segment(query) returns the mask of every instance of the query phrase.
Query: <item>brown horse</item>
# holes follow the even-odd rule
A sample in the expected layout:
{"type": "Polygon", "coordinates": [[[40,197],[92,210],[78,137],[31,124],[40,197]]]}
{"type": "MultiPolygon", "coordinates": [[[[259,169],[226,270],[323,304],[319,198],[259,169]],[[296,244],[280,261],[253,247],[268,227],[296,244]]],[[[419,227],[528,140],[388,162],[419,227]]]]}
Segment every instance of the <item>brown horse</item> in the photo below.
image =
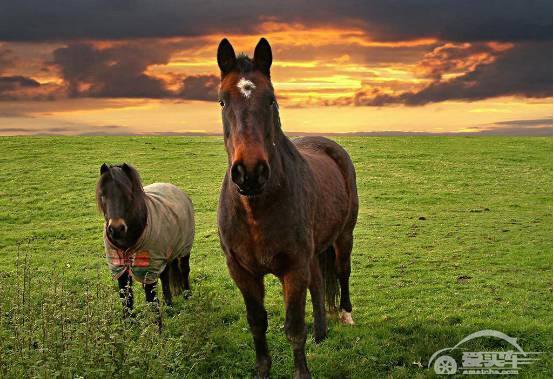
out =
{"type": "Polygon", "coordinates": [[[269,273],[276,275],[282,283],[286,310],[285,332],[293,348],[296,379],[310,377],[305,355],[306,328],[305,323],[305,308],[307,289],[311,294],[314,318],[314,340],[321,342],[327,335],[325,297],[329,308],[334,310],[339,284],[341,321],[352,324],[349,290],[350,265],[353,235],[359,209],[354,166],[346,151],[333,141],[322,137],[304,137],[291,142],[284,134],[280,126],[279,111],[270,77],[272,54],[270,44],[263,37],[256,47],[253,60],[244,55],[236,56],[233,48],[227,39],[223,39],[218,47],[217,60],[221,71],[220,100],[229,169],[226,173],[221,190],[218,214],[219,234],[230,274],[244,297],[249,325],[254,339],[258,377],[269,377],[271,362],[266,340],[267,314],[264,308],[264,276],[269,273]]]}

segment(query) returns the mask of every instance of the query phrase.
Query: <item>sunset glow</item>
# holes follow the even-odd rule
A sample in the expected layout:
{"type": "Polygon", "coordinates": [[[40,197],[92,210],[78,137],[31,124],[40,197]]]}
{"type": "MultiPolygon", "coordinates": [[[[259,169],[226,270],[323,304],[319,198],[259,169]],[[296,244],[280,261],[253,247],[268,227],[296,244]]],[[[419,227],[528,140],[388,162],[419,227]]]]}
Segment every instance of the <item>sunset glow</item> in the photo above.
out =
{"type": "Polygon", "coordinates": [[[332,133],[384,131],[425,132],[459,132],[484,130],[513,120],[530,120],[535,127],[537,120],[549,120],[552,115],[552,76],[545,76],[543,84],[531,83],[536,78],[523,67],[521,76],[500,70],[516,68],[522,54],[534,64],[552,66],[551,42],[511,41],[501,38],[453,40],[424,33],[419,36],[388,36],[353,19],[348,22],[286,22],[276,17],[261,17],[254,33],[236,31],[232,33],[214,32],[180,36],[137,38],[83,38],[34,41],[0,39],[0,134],[176,133],[195,132],[218,133],[220,129],[219,111],[216,102],[219,74],[215,57],[217,46],[223,35],[230,40],[237,51],[250,54],[261,35],[268,39],[273,50],[272,80],[280,103],[284,129],[295,132],[332,133]],[[507,85],[503,75],[513,78],[513,84],[507,85]]]}

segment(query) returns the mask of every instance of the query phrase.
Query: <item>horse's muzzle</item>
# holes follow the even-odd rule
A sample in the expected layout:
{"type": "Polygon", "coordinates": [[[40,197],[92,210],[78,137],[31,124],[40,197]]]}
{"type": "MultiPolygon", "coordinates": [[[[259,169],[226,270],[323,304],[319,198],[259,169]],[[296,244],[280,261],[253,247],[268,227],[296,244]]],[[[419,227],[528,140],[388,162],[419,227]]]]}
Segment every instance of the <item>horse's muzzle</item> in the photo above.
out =
{"type": "Polygon", "coordinates": [[[270,168],[267,161],[258,161],[254,167],[248,168],[241,162],[234,163],[231,168],[231,179],[237,186],[238,193],[245,196],[255,196],[263,192],[270,175],[270,168]]]}
{"type": "Polygon", "coordinates": [[[107,231],[111,239],[114,240],[124,237],[127,231],[127,226],[124,220],[120,219],[109,219],[107,227],[107,231]]]}

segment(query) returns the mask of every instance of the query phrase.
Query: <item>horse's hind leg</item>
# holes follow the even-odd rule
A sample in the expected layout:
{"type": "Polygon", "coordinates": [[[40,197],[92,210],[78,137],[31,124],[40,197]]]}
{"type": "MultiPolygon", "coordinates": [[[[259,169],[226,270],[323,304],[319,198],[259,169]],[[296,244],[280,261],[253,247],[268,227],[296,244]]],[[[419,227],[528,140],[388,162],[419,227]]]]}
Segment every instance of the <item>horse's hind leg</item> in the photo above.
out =
{"type": "Polygon", "coordinates": [[[172,296],[170,286],[169,272],[169,268],[167,266],[161,274],[160,277],[162,284],[162,290],[164,298],[165,303],[168,307],[173,305],[172,300],[172,296]]]}
{"type": "Polygon", "coordinates": [[[353,236],[351,231],[344,231],[337,239],[334,244],[334,246],[336,257],[336,266],[340,289],[340,321],[345,324],[354,324],[351,313],[352,311],[352,305],[350,299],[349,281],[351,270],[351,255],[353,244],[353,236]]]}
{"type": "Polygon", "coordinates": [[[181,258],[180,257],[180,262],[182,273],[184,277],[184,297],[186,298],[190,297],[190,289],[191,291],[190,284],[190,255],[187,255],[181,258]]]}
{"type": "Polygon", "coordinates": [[[312,301],[314,322],[313,329],[314,339],[316,343],[323,341],[327,335],[327,327],[324,297],[324,292],[322,276],[317,257],[312,260],[310,267],[311,272],[309,289],[310,291],[312,301]]]}

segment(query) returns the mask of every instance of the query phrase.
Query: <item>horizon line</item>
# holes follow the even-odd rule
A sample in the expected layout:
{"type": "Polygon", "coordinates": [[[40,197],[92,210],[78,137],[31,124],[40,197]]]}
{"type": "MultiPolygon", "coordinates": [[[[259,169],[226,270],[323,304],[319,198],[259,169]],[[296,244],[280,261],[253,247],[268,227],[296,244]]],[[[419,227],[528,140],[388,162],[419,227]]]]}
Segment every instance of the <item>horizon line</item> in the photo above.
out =
{"type": "MultiPolygon", "coordinates": [[[[380,131],[356,132],[324,132],[320,133],[314,132],[285,132],[284,134],[291,137],[312,136],[353,137],[365,137],[424,136],[498,136],[529,137],[553,137],[553,127],[537,127],[539,128],[512,129],[503,131],[501,130],[483,130],[459,132],[440,132],[396,131],[392,130],[380,131]]],[[[41,132],[29,134],[12,134],[0,135],[0,137],[20,137],[43,136],[72,137],[103,136],[136,137],[175,136],[206,137],[220,137],[224,134],[220,132],[145,132],[141,133],[123,132],[87,132],[79,134],[64,134],[48,132],[41,132]]]]}

